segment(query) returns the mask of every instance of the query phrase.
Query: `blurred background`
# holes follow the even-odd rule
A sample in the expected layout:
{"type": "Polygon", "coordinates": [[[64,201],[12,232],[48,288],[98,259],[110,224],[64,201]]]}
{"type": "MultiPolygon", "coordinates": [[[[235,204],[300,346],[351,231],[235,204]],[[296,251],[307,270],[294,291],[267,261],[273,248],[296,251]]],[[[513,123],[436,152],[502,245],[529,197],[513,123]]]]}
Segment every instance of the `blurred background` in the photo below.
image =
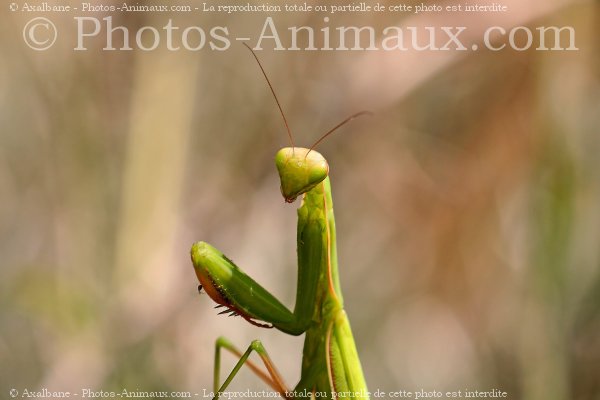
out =
{"type": "MultiPolygon", "coordinates": [[[[600,9],[597,1],[510,1],[504,14],[335,14],[329,26],[374,26],[379,33],[386,26],[468,26],[464,41],[480,44],[482,29],[491,26],[573,26],[579,51],[469,51],[463,52],[273,51],[271,43],[258,54],[278,94],[299,145],[307,146],[349,114],[368,108],[377,115],[351,123],[318,147],[329,161],[336,214],[340,271],[346,305],[370,390],[504,390],[511,399],[600,399],[600,90],[600,9]]],[[[200,239],[214,244],[292,309],[296,282],[295,236],[296,206],[283,203],[273,159],[276,150],[288,144],[282,120],[261,73],[248,51],[235,41],[228,51],[103,51],[105,39],[88,40],[88,51],[76,52],[74,14],[47,14],[62,33],[51,50],[36,53],[24,44],[21,30],[32,15],[1,9],[0,40],[0,394],[16,389],[186,391],[211,390],[214,340],[222,334],[244,349],[253,338],[261,339],[291,387],[298,381],[303,338],[251,326],[240,318],[219,317],[207,295],[199,295],[189,255],[191,244],[200,239]]],[[[161,27],[171,18],[180,26],[228,26],[232,35],[257,37],[267,14],[113,13],[113,22],[133,30],[146,25],[161,27]]],[[[286,46],[288,26],[324,27],[323,14],[284,13],[274,16],[286,46]]],[[[266,388],[249,371],[242,371],[230,390],[266,388]]],[[[224,370],[235,362],[227,355],[224,370]]],[[[100,19],[108,14],[88,13],[100,19]]]]}

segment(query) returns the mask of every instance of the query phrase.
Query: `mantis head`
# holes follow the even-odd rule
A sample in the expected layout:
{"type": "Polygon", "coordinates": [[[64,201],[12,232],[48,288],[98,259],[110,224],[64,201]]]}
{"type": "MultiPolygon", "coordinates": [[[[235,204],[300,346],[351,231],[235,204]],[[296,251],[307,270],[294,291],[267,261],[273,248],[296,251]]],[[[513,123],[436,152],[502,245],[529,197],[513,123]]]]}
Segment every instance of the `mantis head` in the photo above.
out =
{"type": "Polygon", "coordinates": [[[366,111],[362,111],[352,115],[328,131],[309,148],[296,147],[294,142],[292,133],[282,108],[271,83],[261,63],[251,47],[244,43],[257,62],[274,98],[283,120],[292,146],[281,149],[276,155],[275,160],[279,172],[281,183],[281,192],[286,202],[291,203],[300,195],[305,193],[313,188],[327,177],[329,168],[327,162],[323,156],[314,149],[321,141],[342,126],[351,120],[359,116],[372,113],[366,111]]]}
{"type": "Polygon", "coordinates": [[[295,147],[285,147],[276,153],[275,160],[281,183],[281,192],[286,202],[291,203],[300,195],[310,190],[325,179],[327,177],[329,169],[328,163],[322,155],[316,151],[305,148],[295,147]]]}

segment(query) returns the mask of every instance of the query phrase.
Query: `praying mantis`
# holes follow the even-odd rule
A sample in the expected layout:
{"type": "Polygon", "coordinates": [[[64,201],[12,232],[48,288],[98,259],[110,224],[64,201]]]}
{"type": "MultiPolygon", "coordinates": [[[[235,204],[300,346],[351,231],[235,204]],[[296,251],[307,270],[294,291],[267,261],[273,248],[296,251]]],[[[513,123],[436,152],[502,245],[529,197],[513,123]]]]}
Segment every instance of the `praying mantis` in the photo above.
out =
{"type": "Polygon", "coordinates": [[[243,354],[227,338],[221,337],[216,341],[214,373],[214,400],[223,393],[244,364],[248,367],[285,399],[302,397],[370,399],[348,318],[344,308],[337,264],[336,233],[328,164],[324,157],[313,149],[317,144],[340,127],[358,116],[371,113],[364,111],[352,115],[327,132],[309,148],[296,147],[284,112],[266,73],[254,51],[246,45],[256,60],[266,80],[282,116],[291,144],[277,152],[275,159],[280,178],[282,195],[287,203],[292,203],[301,195],[303,200],[298,210],[297,240],[298,272],[295,308],[292,312],[270,293],[241,270],[221,252],[208,243],[198,242],[191,247],[191,258],[199,283],[199,292],[203,289],[216,304],[216,308],[225,308],[219,314],[228,314],[241,317],[253,325],[266,328],[275,328],[290,335],[305,335],[300,379],[292,392],[284,383],[262,343],[258,340],[253,341],[243,354]],[[220,364],[222,348],[238,356],[239,360],[223,383],[219,385],[220,364]],[[248,358],[255,351],[264,363],[266,373],[248,358]]]}

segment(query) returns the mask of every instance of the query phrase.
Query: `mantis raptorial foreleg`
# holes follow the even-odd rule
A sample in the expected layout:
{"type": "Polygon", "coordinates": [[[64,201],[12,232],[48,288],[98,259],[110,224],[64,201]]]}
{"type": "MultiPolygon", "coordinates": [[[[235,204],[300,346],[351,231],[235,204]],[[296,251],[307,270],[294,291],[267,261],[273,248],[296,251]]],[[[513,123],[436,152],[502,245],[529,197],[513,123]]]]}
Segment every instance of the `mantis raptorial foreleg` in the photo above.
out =
{"type": "Polygon", "coordinates": [[[225,309],[220,313],[228,313],[240,316],[254,324],[263,327],[272,327],[255,321],[264,321],[285,332],[295,335],[299,335],[305,331],[308,323],[298,318],[297,314],[291,312],[274,296],[241,270],[228,258],[221,252],[207,243],[199,242],[193,245],[191,254],[197,276],[207,294],[216,302],[225,309]]]}
{"type": "MultiPolygon", "coordinates": [[[[297,245],[298,261],[298,272],[296,302],[293,312],[288,309],[274,296],[242,271],[220,251],[205,242],[198,242],[192,246],[191,255],[196,274],[203,289],[223,310],[219,312],[242,317],[255,326],[273,328],[292,335],[305,334],[301,378],[289,398],[301,394],[319,392],[319,398],[335,399],[339,398],[368,399],[369,395],[348,319],[344,310],[338,271],[336,244],[336,234],[328,164],[324,157],[314,150],[314,146],[342,125],[365,112],[354,114],[330,130],[310,148],[296,147],[280,104],[262,66],[260,66],[280,110],[293,146],[284,148],[277,153],[275,159],[281,182],[281,192],[286,202],[291,203],[300,195],[303,201],[298,211],[297,245]]],[[[288,392],[261,342],[254,340],[243,354],[222,337],[216,345],[214,384],[217,398],[220,392],[226,389],[240,369],[245,364],[283,397],[288,397],[288,392]],[[221,349],[227,349],[240,359],[218,390],[221,349]],[[267,375],[247,358],[255,351],[261,358],[267,370],[267,375]]]]}

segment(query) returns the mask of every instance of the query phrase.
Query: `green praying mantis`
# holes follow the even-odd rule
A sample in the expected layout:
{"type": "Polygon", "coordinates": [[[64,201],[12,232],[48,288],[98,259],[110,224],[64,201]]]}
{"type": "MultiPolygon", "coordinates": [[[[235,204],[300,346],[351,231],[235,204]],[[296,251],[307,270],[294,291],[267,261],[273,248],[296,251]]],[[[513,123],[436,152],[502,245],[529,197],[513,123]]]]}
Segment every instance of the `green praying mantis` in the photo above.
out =
{"type": "Polygon", "coordinates": [[[298,196],[302,196],[302,203],[298,210],[297,240],[298,272],[295,308],[292,312],[270,293],[241,270],[219,250],[204,242],[197,242],[192,246],[191,255],[200,290],[204,290],[217,304],[216,308],[225,308],[219,313],[239,316],[255,326],[277,329],[290,335],[305,335],[300,381],[291,392],[286,386],[261,342],[255,339],[243,354],[223,336],[216,341],[214,373],[214,400],[223,393],[244,364],[248,367],[284,398],[304,397],[369,399],[369,394],[347,315],[344,308],[337,263],[336,233],[330,182],[328,175],[329,167],[325,158],[314,149],[319,142],[349,121],[368,112],[359,112],[347,118],[325,134],[309,148],[296,147],[286,117],[264,69],[255,53],[246,45],[256,60],[266,80],[284,121],[292,145],[277,152],[275,159],[281,182],[281,192],[286,202],[292,203],[298,196]],[[221,349],[225,349],[237,356],[239,360],[225,381],[219,386],[221,349]],[[265,364],[266,372],[248,358],[255,351],[265,364]]]}

